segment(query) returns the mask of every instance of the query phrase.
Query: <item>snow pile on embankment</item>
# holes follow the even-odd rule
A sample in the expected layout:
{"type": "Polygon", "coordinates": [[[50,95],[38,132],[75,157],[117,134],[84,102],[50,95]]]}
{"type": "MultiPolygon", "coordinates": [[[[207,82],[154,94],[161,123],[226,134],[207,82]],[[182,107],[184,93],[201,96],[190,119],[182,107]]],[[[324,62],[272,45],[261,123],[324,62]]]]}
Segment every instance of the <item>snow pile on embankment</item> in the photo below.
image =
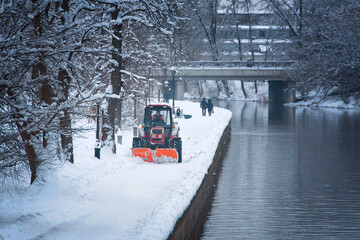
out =
{"type": "Polygon", "coordinates": [[[184,108],[184,113],[193,115],[191,119],[178,119],[183,145],[183,164],[157,164],[144,162],[139,158],[131,157],[132,130],[123,131],[123,145],[118,145],[118,153],[114,156],[108,148],[101,149],[101,161],[94,157],[95,132],[91,131],[75,139],[75,164],[65,163],[65,165],[48,175],[45,183],[36,183],[29,187],[24,193],[3,198],[0,204],[0,239],[62,239],[166,239],[172,230],[177,220],[189,204],[199,186],[211,163],[219,141],[225,128],[231,119],[231,111],[219,108],[214,109],[215,113],[210,117],[202,117],[199,103],[181,102],[175,104],[184,108]]]}
{"type": "Polygon", "coordinates": [[[346,103],[345,101],[338,96],[325,96],[327,97],[321,96],[312,96],[314,97],[309,97],[308,99],[296,102],[297,103],[289,103],[285,105],[290,106],[298,106],[319,107],[334,108],[347,109],[356,109],[360,108],[360,103],[356,101],[353,97],[350,97],[346,103]]]}

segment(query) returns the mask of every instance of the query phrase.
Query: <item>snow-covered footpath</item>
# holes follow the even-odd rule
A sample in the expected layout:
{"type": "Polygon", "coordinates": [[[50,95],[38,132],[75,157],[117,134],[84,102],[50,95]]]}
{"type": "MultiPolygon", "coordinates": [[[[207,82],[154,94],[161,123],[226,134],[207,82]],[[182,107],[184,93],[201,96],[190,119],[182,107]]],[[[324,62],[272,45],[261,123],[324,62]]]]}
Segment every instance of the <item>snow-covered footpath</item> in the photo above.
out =
{"type": "Polygon", "coordinates": [[[12,240],[29,239],[77,239],[166,239],[171,232],[176,222],[191,201],[202,181],[212,161],[219,141],[231,118],[231,111],[219,108],[214,109],[215,113],[210,117],[202,117],[199,103],[183,102],[176,101],[176,104],[184,109],[184,113],[193,115],[191,119],[178,119],[183,145],[183,164],[171,163],[163,164],[147,163],[136,157],[131,156],[132,129],[123,132],[123,145],[117,145],[119,154],[113,155],[109,148],[102,148],[101,153],[101,161],[94,157],[95,132],[91,131],[75,139],[75,164],[66,163],[49,175],[44,183],[35,183],[20,195],[3,198],[0,204],[0,239],[12,240]]]}

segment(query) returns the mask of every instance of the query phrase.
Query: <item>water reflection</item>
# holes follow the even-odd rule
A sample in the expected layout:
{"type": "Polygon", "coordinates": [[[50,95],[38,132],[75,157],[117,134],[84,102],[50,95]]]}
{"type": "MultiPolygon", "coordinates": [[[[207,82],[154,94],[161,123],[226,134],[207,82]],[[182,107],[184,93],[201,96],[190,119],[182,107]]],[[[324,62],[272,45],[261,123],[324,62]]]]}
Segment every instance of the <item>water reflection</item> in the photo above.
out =
{"type": "Polygon", "coordinates": [[[295,121],[296,108],[292,107],[283,107],[282,105],[278,105],[269,103],[268,108],[268,120],[271,126],[272,125],[281,124],[281,125],[285,124],[286,125],[292,125],[296,122],[295,121]]]}
{"type": "Polygon", "coordinates": [[[228,153],[225,159],[216,194],[204,231],[202,239],[360,239],[360,112],[325,109],[293,108],[288,107],[272,108],[265,103],[241,102],[219,102],[219,106],[227,106],[233,112],[231,141],[228,153]]]}

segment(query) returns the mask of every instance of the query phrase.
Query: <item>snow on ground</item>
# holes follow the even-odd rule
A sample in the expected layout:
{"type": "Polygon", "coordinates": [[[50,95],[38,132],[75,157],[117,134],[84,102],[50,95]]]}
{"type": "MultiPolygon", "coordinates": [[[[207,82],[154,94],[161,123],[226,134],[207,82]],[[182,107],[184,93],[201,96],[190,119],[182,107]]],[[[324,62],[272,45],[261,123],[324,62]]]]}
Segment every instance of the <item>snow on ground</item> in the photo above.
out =
{"type": "Polygon", "coordinates": [[[193,115],[191,119],[178,119],[183,145],[183,164],[169,163],[164,164],[146,163],[139,158],[131,156],[132,128],[123,132],[123,145],[117,145],[118,153],[114,156],[108,148],[102,148],[100,161],[94,157],[95,132],[91,131],[75,139],[75,165],[68,163],[49,174],[44,183],[35,183],[27,189],[23,193],[3,198],[0,204],[0,239],[12,240],[25,239],[49,239],[53,240],[84,239],[166,239],[171,232],[177,220],[188,206],[201,183],[213,158],[219,141],[224,130],[231,118],[231,111],[219,108],[214,109],[215,113],[210,117],[202,117],[199,103],[184,102],[176,101],[176,104],[184,109],[184,113],[193,115]]]}

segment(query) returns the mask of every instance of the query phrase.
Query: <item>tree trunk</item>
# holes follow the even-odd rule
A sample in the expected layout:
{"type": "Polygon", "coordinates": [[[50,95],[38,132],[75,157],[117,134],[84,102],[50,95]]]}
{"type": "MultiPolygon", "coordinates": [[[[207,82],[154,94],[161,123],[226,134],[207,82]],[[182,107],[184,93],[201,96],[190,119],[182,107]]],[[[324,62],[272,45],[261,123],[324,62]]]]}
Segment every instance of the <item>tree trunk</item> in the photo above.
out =
{"type": "MultiPolygon", "coordinates": [[[[71,116],[69,110],[70,109],[64,109],[63,112],[63,116],[60,117],[60,127],[61,131],[60,135],[61,139],[61,147],[65,156],[65,160],[71,162],[69,163],[74,163],[73,145],[72,128],[71,116]]],[[[59,100],[59,104],[68,100],[70,84],[70,79],[66,70],[62,69],[60,69],[58,77],[60,84],[59,83],[60,87],[61,96],[58,96],[59,100]]]]}
{"type": "Polygon", "coordinates": [[[203,93],[202,81],[197,81],[196,87],[197,86],[200,97],[202,97],[204,92],[203,93]]]}
{"type": "MultiPolygon", "coordinates": [[[[63,115],[59,118],[61,131],[60,135],[61,139],[61,147],[65,157],[65,160],[71,162],[69,163],[74,163],[73,143],[72,128],[71,115],[68,109],[64,109],[62,113],[63,115]]],[[[58,77],[60,84],[60,88],[61,96],[58,96],[59,102],[60,104],[68,100],[70,88],[70,78],[68,72],[64,69],[60,69],[59,72],[58,77]]],[[[63,0],[61,6],[65,12],[69,13],[69,0],[63,0]]],[[[72,53],[70,53],[67,60],[71,61],[72,53]]],[[[64,17],[62,17],[62,24],[66,23],[64,17]]]]}
{"type": "MultiPolygon", "coordinates": [[[[249,13],[249,38],[251,53],[251,59],[253,63],[255,61],[255,57],[253,44],[252,33],[252,21],[250,15],[249,13]]],[[[256,95],[258,92],[257,83],[256,79],[254,82],[254,87],[256,95]]],[[[250,12],[249,10],[248,12],[250,12]]]]}
{"type": "MultiPolygon", "coordinates": [[[[32,184],[35,180],[37,176],[37,169],[40,164],[40,162],[34,148],[31,144],[31,135],[24,131],[23,130],[20,134],[21,137],[23,142],[25,143],[25,147],[26,155],[28,159],[31,175],[31,179],[30,184],[32,184]]],[[[21,128],[19,125],[18,128],[21,128]]]]}
{"type": "MultiPolygon", "coordinates": [[[[26,156],[27,157],[31,175],[30,184],[32,184],[35,180],[37,176],[37,169],[40,164],[40,161],[33,145],[32,146],[32,141],[31,137],[33,137],[37,138],[38,136],[38,132],[29,133],[25,131],[28,122],[24,122],[20,123],[19,119],[25,119],[25,117],[21,114],[13,114],[12,117],[15,123],[21,138],[24,145],[26,156]]],[[[10,88],[8,91],[9,96],[13,96],[13,93],[10,88]]],[[[19,109],[15,109],[16,112],[19,112],[19,109]]]]}
{"type": "MultiPolygon", "coordinates": [[[[44,104],[50,105],[53,101],[53,90],[51,86],[49,84],[47,78],[40,80],[41,85],[38,94],[41,104],[46,103],[44,104]]],[[[33,79],[37,79],[46,74],[46,68],[44,64],[40,62],[34,65],[32,71],[32,77],[33,79]]],[[[44,130],[42,134],[42,142],[43,148],[47,148],[47,131],[44,130]]]]}
{"type": "MultiPolygon", "coordinates": [[[[32,144],[32,140],[31,138],[32,136],[36,138],[38,137],[39,132],[37,132],[29,133],[25,130],[30,120],[24,121],[22,120],[26,119],[23,114],[21,114],[19,109],[15,108],[14,110],[17,114],[12,114],[11,117],[16,126],[21,138],[22,142],[23,145],[24,143],[24,149],[27,157],[31,175],[30,184],[32,184],[35,180],[37,176],[37,169],[40,164],[40,162],[37,154],[33,145],[32,144]]],[[[7,88],[7,93],[10,98],[13,98],[15,94],[14,93],[11,88],[7,88]]]]}
{"type": "Polygon", "coordinates": [[[74,163],[73,145],[72,128],[71,116],[67,108],[63,112],[64,116],[60,118],[60,127],[62,132],[61,137],[61,146],[63,151],[65,155],[65,160],[71,162],[69,163],[74,163]]]}
{"type": "Polygon", "coordinates": [[[216,83],[219,96],[222,91],[223,90],[222,81],[218,80],[216,80],[216,83]]]}
{"type": "Polygon", "coordinates": [[[214,61],[218,61],[219,59],[219,53],[217,43],[217,27],[218,21],[217,17],[218,15],[217,11],[218,7],[218,0],[214,0],[210,1],[210,7],[209,5],[211,17],[210,22],[210,35],[211,39],[210,44],[213,46],[211,47],[213,54],[213,59],[214,61]]]}
{"type": "Polygon", "coordinates": [[[221,81],[224,86],[226,94],[229,99],[230,96],[230,91],[229,87],[228,82],[227,80],[223,80],[221,81]]]}
{"type": "MultiPolygon", "coordinates": [[[[112,58],[117,62],[116,66],[114,66],[114,70],[111,74],[111,78],[112,94],[115,95],[120,96],[120,92],[122,84],[121,78],[122,60],[121,54],[122,52],[122,35],[121,31],[123,25],[119,24],[114,26],[114,35],[115,35],[112,39],[112,44],[116,52],[112,53],[112,58]]],[[[113,153],[116,153],[115,134],[115,121],[118,114],[118,108],[119,104],[118,103],[119,99],[113,98],[108,98],[108,106],[106,110],[106,115],[107,115],[104,119],[105,126],[103,130],[103,138],[110,143],[113,153]]],[[[119,9],[117,7],[111,14],[113,20],[117,19],[119,13],[119,9]]]]}
{"type": "MultiPolygon", "coordinates": [[[[236,9],[236,3],[238,3],[234,0],[232,0],[232,4],[233,16],[235,21],[236,31],[237,45],[239,53],[239,61],[242,62],[243,60],[242,52],[241,37],[241,33],[239,27],[239,22],[237,18],[236,20],[237,15],[236,17],[237,10],[236,9]]],[[[244,82],[245,81],[241,80],[241,88],[244,95],[245,99],[247,98],[247,94],[244,86],[244,82]]]]}
{"type": "MultiPolygon", "coordinates": [[[[253,7],[252,3],[250,0],[246,0],[245,2],[246,6],[246,11],[248,15],[247,22],[248,20],[249,28],[249,46],[251,50],[251,59],[254,63],[255,59],[253,41],[252,34],[252,30],[253,20],[251,15],[251,11],[253,7]]],[[[256,95],[258,93],[257,84],[256,80],[255,82],[254,80],[254,86],[256,95]]]]}
{"type": "Polygon", "coordinates": [[[245,99],[247,99],[247,94],[244,86],[244,82],[245,81],[241,80],[241,88],[244,95],[245,99]]]}
{"type": "Polygon", "coordinates": [[[237,45],[239,53],[239,60],[242,61],[243,61],[242,53],[241,32],[239,26],[240,25],[236,15],[237,12],[236,7],[236,1],[234,0],[232,0],[232,3],[233,17],[235,21],[236,31],[236,37],[238,42],[237,45]]]}

